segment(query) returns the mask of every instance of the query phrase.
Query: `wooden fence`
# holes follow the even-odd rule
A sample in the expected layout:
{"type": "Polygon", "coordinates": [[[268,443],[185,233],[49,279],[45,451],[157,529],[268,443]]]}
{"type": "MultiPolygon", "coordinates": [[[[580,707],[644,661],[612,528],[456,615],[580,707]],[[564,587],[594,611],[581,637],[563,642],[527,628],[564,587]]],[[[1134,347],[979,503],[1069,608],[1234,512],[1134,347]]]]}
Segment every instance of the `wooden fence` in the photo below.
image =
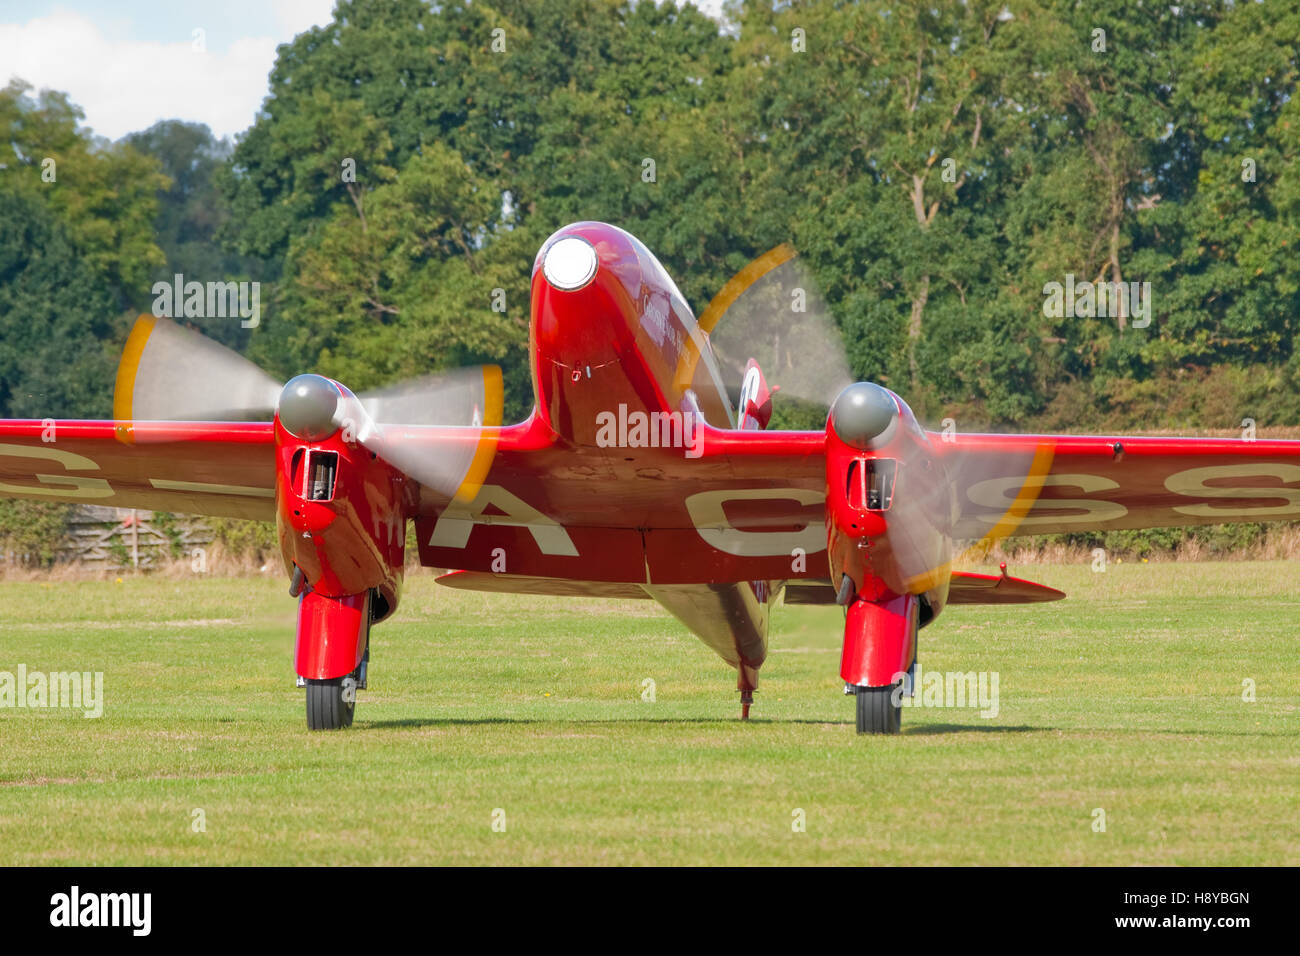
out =
{"type": "Polygon", "coordinates": [[[77,504],[70,511],[64,536],[57,549],[57,560],[62,561],[77,561],[90,566],[146,568],[170,561],[176,556],[193,557],[196,549],[207,548],[214,535],[200,517],[163,514],[150,511],[77,504]]]}

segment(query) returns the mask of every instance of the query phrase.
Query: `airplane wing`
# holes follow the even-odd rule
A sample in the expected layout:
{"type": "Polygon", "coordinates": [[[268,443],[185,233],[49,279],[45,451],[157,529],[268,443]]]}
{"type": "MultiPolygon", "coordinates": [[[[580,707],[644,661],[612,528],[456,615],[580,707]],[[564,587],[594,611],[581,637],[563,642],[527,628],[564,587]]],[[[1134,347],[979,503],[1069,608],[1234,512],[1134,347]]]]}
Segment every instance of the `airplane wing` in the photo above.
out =
{"type": "Polygon", "coordinates": [[[213,516],[273,520],[275,516],[275,473],[273,425],[264,423],[61,421],[7,421],[0,421],[0,497],[93,504],[213,516]]]}
{"type": "Polygon", "coordinates": [[[936,449],[943,457],[955,490],[956,537],[988,544],[1006,536],[1300,519],[1300,441],[1153,437],[1103,437],[931,434],[936,449]]]}

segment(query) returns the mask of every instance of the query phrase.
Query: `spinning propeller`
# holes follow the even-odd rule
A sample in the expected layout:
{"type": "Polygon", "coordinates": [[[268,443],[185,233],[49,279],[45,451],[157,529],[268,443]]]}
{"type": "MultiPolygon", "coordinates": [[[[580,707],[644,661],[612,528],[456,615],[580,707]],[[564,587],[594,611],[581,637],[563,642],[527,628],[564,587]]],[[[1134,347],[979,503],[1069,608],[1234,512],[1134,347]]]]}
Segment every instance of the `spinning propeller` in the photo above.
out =
{"type": "Polygon", "coordinates": [[[815,279],[790,245],[783,244],[760,256],[734,276],[713,299],[699,317],[699,326],[705,331],[729,385],[740,385],[749,358],[753,358],[770,378],[779,384],[784,395],[827,408],[839,393],[853,381],[842,336],[815,279]]]}
{"type": "MultiPolygon", "coordinates": [[[[735,389],[742,379],[749,358],[754,358],[780,393],[827,409],[826,426],[850,447],[867,452],[879,451],[893,442],[911,414],[889,390],[871,382],[854,382],[845,344],[833,315],[813,276],[790,245],[783,244],[758,257],[728,282],[703,311],[699,319],[730,388],[735,389]]],[[[964,450],[959,434],[946,438],[916,445],[899,462],[892,494],[885,510],[894,557],[902,577],[911,584],[924,585],[953,560],[946,548],[935,548],[935,542],[955,525],[967,493],[994,479],[1018,478],[1019,493],[997,522],[989,521],[989,532],[960,556],[968,561],[982,558],[996,541],[1013,531],[1033,505],[1050,462],[1030,454],[989,456],[964,450]]]]}
{"type": "Polygon", "coordinates": [[[356,395],[340,384],[320,375],[304,374],[282,384],[238,353],[167,319],[141,315],[132,330],[117,371],[113,416],[120,422],[151,421],[264,421],[276,416],[290,433],[305,441],[321,441],[338,430],[423,485],[451,498],[476,484],[466,478],[487,473],[502,417],[503,391],[500,369],[495,365],[453,370],[356,395]]]}

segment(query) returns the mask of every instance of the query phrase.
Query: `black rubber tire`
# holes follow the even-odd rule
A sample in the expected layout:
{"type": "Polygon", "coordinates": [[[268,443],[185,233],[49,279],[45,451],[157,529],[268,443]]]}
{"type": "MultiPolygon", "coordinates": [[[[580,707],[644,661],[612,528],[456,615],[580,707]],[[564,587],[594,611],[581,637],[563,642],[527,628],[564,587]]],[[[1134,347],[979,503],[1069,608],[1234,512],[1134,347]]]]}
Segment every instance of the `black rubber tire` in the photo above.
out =
{"type": "Polygon", "coordinates": [[[858,687],[855,694],[857,733],[862,734],[897,734],[901,732],[901,706],[896,706],[893,701],[893,693],[899,685],[895,684],[887,687],[858,687]]]}
{"type": "Polygon", "coordinates": [[[355,699],[351,702],[345,702],[343,698],[343,682],[346,678],[338,678],[330,680],[307,680],[306,701],[307,722],[309,730],[338,730],[352,725],[355,708],[355,699]]]}

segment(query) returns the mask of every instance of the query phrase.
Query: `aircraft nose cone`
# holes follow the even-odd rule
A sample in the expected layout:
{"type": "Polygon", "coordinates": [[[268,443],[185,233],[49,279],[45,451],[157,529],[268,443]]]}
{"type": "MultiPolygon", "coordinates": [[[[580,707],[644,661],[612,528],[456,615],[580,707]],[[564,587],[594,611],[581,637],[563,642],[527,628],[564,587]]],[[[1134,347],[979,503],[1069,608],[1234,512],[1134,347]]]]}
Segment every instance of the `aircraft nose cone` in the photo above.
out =
{"type": "Polygon", "coordinates": [[[319,441],[333,433],[337,428],[334,419],[340,394],[332,382],[319,375],[303,374],[291,379],[285,386],[278,402],[278,415],[281,422],[288,431],[299,438],[308,441],[319,441]]]}
{"type": "Polygon", "coordinates": [[[882,387],[870,382],[859,382],[845,388],[835,400],[830,411],[830,423],[836,435],[847,444],[856,448],[866,450],[884,442],[877,442],[883,435],[887,441],[898,416],[898,407],[892,395],[882,387]]]}
{"type": "Polygon", "coordinates": [[[578,236],[565,236],[551,244],[544,254],[542,264],[542,271],[548,283],[559,290],[572,291],[582,288],[595,276],[599,262],[596,251],[587,240],[578,236]]]}

